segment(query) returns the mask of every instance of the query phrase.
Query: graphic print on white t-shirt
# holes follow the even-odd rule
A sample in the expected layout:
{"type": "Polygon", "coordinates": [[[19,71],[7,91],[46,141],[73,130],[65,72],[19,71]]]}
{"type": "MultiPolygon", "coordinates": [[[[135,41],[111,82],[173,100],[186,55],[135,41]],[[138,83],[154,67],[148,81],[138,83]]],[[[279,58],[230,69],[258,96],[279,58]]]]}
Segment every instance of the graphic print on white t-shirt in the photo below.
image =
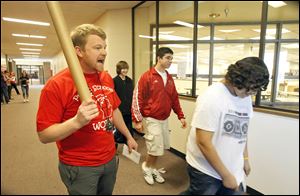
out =
{"type": "MultiPolygon", "coordinates": [[[[222,134],[239,139],[243,139],[247,138],[248,126],[249,122],[249,118],[248,113],[241,113],[231,110],[229,110],[224,116],[223,124],[222,129],[222,134]]],[[[241,140],[239,143],[242,142],[241,140]]]]}

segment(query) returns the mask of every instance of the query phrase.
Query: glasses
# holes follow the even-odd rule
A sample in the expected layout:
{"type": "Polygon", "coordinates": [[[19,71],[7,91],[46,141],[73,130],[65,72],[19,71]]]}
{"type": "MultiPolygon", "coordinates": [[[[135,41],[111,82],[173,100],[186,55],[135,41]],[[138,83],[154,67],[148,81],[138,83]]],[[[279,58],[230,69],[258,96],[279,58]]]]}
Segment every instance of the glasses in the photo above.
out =
{"type": "Polygon", "coordinates": [[[250,96],[255,95],[256,95],[258,90],[251,90],[251,89],[246,92],[247,95],[252,95],[250,96]]]}
{"type": "Polygon", "coordinates": [[[248,88],[246,92],[248,95],[256,95],[257,93],[260,89],[258,86],[258,88],[252,87],[254,88],[248,88]]]}

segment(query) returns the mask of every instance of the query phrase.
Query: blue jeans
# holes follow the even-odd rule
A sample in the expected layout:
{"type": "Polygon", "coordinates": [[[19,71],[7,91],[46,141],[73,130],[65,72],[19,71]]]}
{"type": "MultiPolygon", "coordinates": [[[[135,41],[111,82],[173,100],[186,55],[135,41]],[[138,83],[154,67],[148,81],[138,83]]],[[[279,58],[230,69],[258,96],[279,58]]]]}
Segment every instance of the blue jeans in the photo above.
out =
{"type": "Polygon", "coordinates": [[[21,85],[21,88],[23,95],[24,100],[26,97],[28,100],[29,94],[29,86],[27,85],[25,86],[21,85]]]}
{"type": "Polygon", "coordinates": [[[4,103],[3,97],[4,95],[5,102],[8,103],[9,103],[8,88],[6,84],[5,85],[1,84],[1,103],[4,103]]]}
{"type": "Polygon", "coordinates": [[[181,193],[180,195],[242,195],[246,194],[243,191],[242,184],[239,185],[239,190],[237,191],[224,187],[221,180],[212,177],[192,167],[188,164],[187,166],[187,170],[190,178],[190,185],[187,190],[181,193]]]}

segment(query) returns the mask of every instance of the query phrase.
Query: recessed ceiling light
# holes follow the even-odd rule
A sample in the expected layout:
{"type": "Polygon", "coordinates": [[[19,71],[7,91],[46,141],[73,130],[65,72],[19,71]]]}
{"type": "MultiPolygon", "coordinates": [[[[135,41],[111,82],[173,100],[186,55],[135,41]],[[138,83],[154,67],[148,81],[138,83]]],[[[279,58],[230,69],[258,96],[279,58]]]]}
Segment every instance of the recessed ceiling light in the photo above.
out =
{"type": "Polygon", "coordinates": [[[297,43],[292,43],[290,44],[283,44],[282,47],[284,48],[291,49],[295,49],[299,48],[299,44],[297,43]]]}
{"type": "Polygon", "coordinates": [[[155,36],[151,36],[143,35],[139,35],[139,37],[144,38],[155,39],[155,36]]]}
{"type": "MultiPolygon", "coordinates": [[[[192,28],[194,27],[194,24],[189,23],[177,20],[173,22],[173,23],[184,26],[192,28]]],[[[197,28],[200,28],[204,26],[198,25],[197,24],[197,28]]]]}
{"type": "MultiPolygon", "coordinates": [[[[266,34],[273,35],[277,34],[276,33],[276,29],[267,29],[266,32],[266,34]]],[[[286,33],[290,32],[288,29],[282,28],[282,33],[286,33]]],[[[260,33],[260,29],[252,29],[252,30],[257,32],[260,33]]]]}
{"type": "Polygon", "coordinates": [[[36,55],[27,55],[25,54],[22,56],[27,57],[34,57],[38,58],[40,56],[36,55]]]}
{"type": "Polygon", "coordinates": [[[23,54],[35,54],[36,55],[41,53],[33,52],[20,52],[23,54]]]}
{"type": "Polygon", "coordinates": [[[21,50],[34,51],[41,51],[41,49],[37,49],[25,48],[18,48],[21,50]]]}
{"type": "Polygon", "coordinates": [[[25,43],[15,43],[18,45],[22,45],[35,46],[43,46],[43,44],[39,44],[25,43]]]}
{"type": "Polygon", "coordinates": [[[33,35],[27,34],[17,34],[13,33],[12,36],[22,37],[35,38],[39,38],[44,39],[48,37],[44,36],[33,35]]]}
{"type": "Polygon", "coordinates": [[[241,30],[239,29],[234,29],[230,30],[218,30],[218,31],[226,33],[228,33],[237,32],[241,30]]]}
{"type": "Polygon", "coordinates": [[[276,8],[277,8],[287,5],[285,2],[281,1],[268,1],[268,4],[273,7],[276,8]]]}
{"type": "Polygon", "coordinates": [[[13,18],[3,17],[2,16],[3,20],[13,22],[23,23],[37,25],[46,26],[50,26],[50,23],[36,21],[26,20],[13,18]]]}

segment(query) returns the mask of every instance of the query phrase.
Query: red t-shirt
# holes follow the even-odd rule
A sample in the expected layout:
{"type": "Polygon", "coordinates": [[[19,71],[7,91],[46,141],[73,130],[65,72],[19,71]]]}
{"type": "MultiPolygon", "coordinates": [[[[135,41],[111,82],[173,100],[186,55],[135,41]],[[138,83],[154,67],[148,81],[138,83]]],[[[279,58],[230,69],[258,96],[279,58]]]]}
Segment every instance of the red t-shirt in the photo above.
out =
{"type": "MultiPolygon", "coordinates": [[[[66,164],[78,166],[96,166],[104,164],[110,161],[115,154],[115,144],[113,134],[111,131],[106,131],[106,117],[112,120],[113,111],[120,105],[120,101],[114,89],[114,84],[110,75],[105,72],[100,72],[97,74],[84,74],[90,90],[92,91],[91,95],[94,100],[97,100],[99,112],[99,116],[95,118],[88,124],[64,139],[56,142],[59,152],[59,160],[66,164]]],[[[41,131],[54,124],[63,122],[75,116],[79,107],[81,102],[70,73],[69,69],[65,69],[50,79],[42,90],[40,98],[39,108],[37,114],[37,131],[41,131]]]]}

